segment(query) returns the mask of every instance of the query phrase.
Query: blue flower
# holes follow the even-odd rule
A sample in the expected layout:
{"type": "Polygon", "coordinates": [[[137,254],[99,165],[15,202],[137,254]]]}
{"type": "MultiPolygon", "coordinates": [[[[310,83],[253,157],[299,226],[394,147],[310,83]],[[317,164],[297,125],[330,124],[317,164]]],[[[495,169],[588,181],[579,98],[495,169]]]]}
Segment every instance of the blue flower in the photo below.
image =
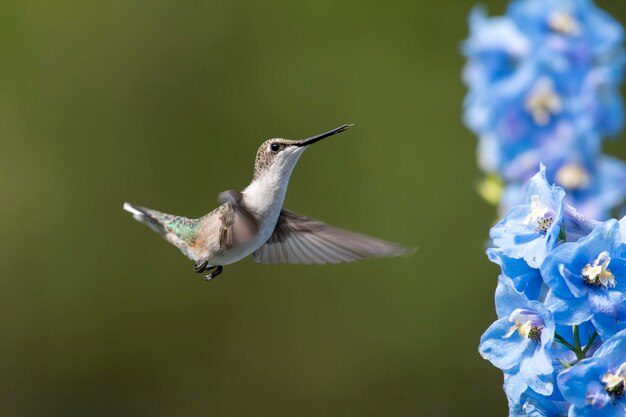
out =
{"type": "MultiPolygon", "coordinates": [[[[602,221],[595,220],[584,215],[571,205],[565,204],[564,206],[563,227],[567,241],[576,241],[583,237],[587,236],[592,231],[602,223],[602,221]]],[[[517,188],[517,192],[523,192],[524,187],[517,188]]],[[[517,201],[516,205],[523,203],[523,198],[517,201]]],[[[626,221],[624,225],[621,230],[626,230],[626,221]]]]}
{"type": "Polygon", "coordinates": [[[566,242],[556,247],[549,255],[541,267],[541,273],[545,282],[550,288],[545,301],[547,307],[554,312],[555,320],[560,324],[575,325],[591,319],[604,340],[626,326],[626,262],[618,223],[615,219],[603,223],[585,237],[576,242],[566,242]]]}
{"type": "Polygon", "coordinates": [[[594,124],[589,119],[589,112],[582,112],[574,103],[564,95],[562,81],[555,76],[542,70],[532,61],[521,64],[518,70],[506,80],[492,85],[488,88],[471,90],[466,100],[465,123],[479,135],[478,159],[482,169],[489,172],[497,172],[507,181],[526,181],[535,171],[540,162],[550,163],[550,159],[562,154],[565,149],[585,149],[590,161],[597,152],[589,152],[589,149],[599,149],[600,137],[588,127],[594,124]]]}
{"type": "Polygon", "coordinates": [[[599,8],[590,0],[514,0],[509,5],[506,15],[514,21],[517,26],[524,28],[524,34],[530,38],[535,44],[546,48],[555,53],[561,53],[572,60],[569,66],[562,69],[570,71],[575,69],[577,65],[588,65],[597,58],[602,62],[603,55],[614,53],[615,49],[620,49],[624,39],[624,30],[616,20],[599,8]]]}
{"type": "Polygon", "coordinates": [[[569,408],[570,404],[564,400],[558,389],[555,389],[552,395],[548,396],[540,395],[530,390],[528,390],[523,394],[518,402],[513,402],[509,400],[509,417],[559,417],[566,416],[569,408]]]}
{"type": "Polygon", "coordinates": [[[504,17],[488,19],[485,8],[479,6],[473,8],[470,14],[470,35],[463,45],[463,51],[470,59],[464,70],[464,79],[469,86],[476,89],[487,87],[492,83],[507,77],[517,69],[516,64],[528,55],[531,49],[530,41],[510,19],[504,17]]]}
{"type": "Polygon", "coordinates": [[[523,28],[524,34],[530,39],[534,49],[531,54],[550,73],[562,82],[561,86],[563,94],[579,108],[581,114],[587,113],[594,116],[592,127],[601,134],[614,134],[621,129],[623,122],[622,106],[618,87],[623,76],[624,60],[624,30],[618,22],[599,8],[590,0],[516,0],[511,3],[506,14],[519,28],[523,28]]]}
{"type": "MultiPolygon", "coordinates": [[[[550,152],[543,152],[544,157],[543,162],[547,163],[546,176],[548,182],[561,186],[566,192],[565,203],[575,207],[584,216],[594,219],[605,219],[609,217],[612,209],[622,203],[626,195],[626,165],[623,161],[607,156],[595,156],[591,159],[587,158],[594,152],[591,148],[587,153],[580,147],[574,147],[563,151],[559,155],[556,151],[550,152]]],[[[524,185],[517,183],[511,183],[504,188],[500,205],[501,210],[505,211],[523,202],[523,195],[524,185]]],[[[542,153],[542,149],[536,148],[536,153],[542,153]]]]}
{"type": "Polygon", "coordinates": [[[626,378],[626,329],[608,339],[595,353],[593,357],[585,359],[559,374],[557,378],[558,386],[564,398],[572,404],[569,417],[623,417],[626,413],[626,400],[624,393],[626,378]]]}
{"type": "Polygon", "coordinates": [[[545,167],[542,166],[540,170],[530,181],[526,193],[526,203],[512,208],[499,223],[492,228],[490,235],[495,246],[500,249],[504,255],[514,258],[523,258],[531,268],[539,268],[549,251],[556,245],[561,229],[563,214],[563,201],[565,193],[562,188],[548,185],[545,175],[545,167]]]}
{"type": "Polygon", "coordinates": [[[516,290],[526,295],[529,300],[538,300],[541,294],[543,280],[538,269],[532,268],[521,258],[512,258],[504,254],[502,250],[492,248],[487,250],[487,254],[489,259],[501,267],[502,274],[510,278],[516,290]]]}
{"type": "Polygon", "coordinates": [[[567,203],[579,205],[582,212],[591,217],[606,218],[610,209],[626,195],[624,176],[626,169],[599,159],[602,139],[608,135],[617,135],[624,127],[624,108],[619,89],[623,76],[626,57],[623,46],[624,30],[613,18],[595,6],[591,0],[518,0],[512,2],[504,17],[488,18],[483,8],[475,8],[470,15],[470,36],[462,47],[468,61],[464,71],[464,79],[470,89],[464,104],[464,122],[479,136],[478,153],[479,166],[486,172],[499,175],[514,187],[518,187],[533,175],[537,165],[541,162],[550,167],[547,179],[572,192],[567,203]]]}
{"type": "Polygon", "coordinates": [[[574,206],[582,213],[588,217],[596,219],[605,219],[609,217],[612,209],[622,203],[626,195],[626,165],[623,161],[607,156],[600,156],[596,162],[595,166],[586,171],[589,181],[587,186],[570,189],[565,201],[574,206]]]}
{"type": "Polygon", "coordinates": [[[626,197],[626,163],[601,154],[605,137],[618,135],[624,126],[624,106],[620,93],[626,63],[625,34],[620,24],[589,0],[512,0],[504,16],[490,19],[483,8],[473,8],[470,18],[470,35],[462,47],[467,60],[463,75],[469,91],[464,102],[464,122],[478,137],[478,161],[487,178],[481,189],[485,198],[500,204],[500,212],[507,212],[490,233],[494,247],[486,251],[490,260],[502,268],[495,299],[498,318],[482,335],[479,350],[481,355],[503,371],[510,416],[554,417],[561,416],[626,416],[626,219],[603,222],[626,197]]]}
{"type": "Polygon", "coordinates": [[[496,308],[499,319],[488,328],[481,338],[479,351],[483,357],[505,372],[505,385],[507,393],[512,401],[518,401],[527,388],[544,395],[551,395],[553,388],[553,366],[549,351],[553,342],[555,325],[551,314],[540,302],[528,300],[526,296],[516,291],[511,280],[501,275],[496,292],[496,308]]]}

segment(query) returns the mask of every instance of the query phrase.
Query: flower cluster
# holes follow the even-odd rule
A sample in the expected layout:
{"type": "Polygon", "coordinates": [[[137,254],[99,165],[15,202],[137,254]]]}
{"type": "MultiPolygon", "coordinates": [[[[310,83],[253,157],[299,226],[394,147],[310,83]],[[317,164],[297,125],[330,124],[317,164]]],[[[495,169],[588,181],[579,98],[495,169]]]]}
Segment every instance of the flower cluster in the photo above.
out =
{"type": "Polygon", "coordinates": [[[620,221],[613,219],[602,222],[588,219],[566,203],[567,195],[563,188],[548,184],[544,166],[529,182],[523,203],[510,209],[501,221],[492,228],[491,235],[494,247],[487,251],[489,258],[501,268],[495,299],[498,318],[482,336],[479,348],[481,355],[504,372],[504,388],[509,402],[510,416],[626,416],[626,217],[620,221]]]}
{"type": "Polygon", "coordinates": [[[591,0],[514,0],[503,17],[488,18],[483,8],[474,8],[470,18],[470,35],[463,45],[463,50],[468,59],[464,72],[464,78],[469,90],[465,103],[465,124],[479,136],[478,157],[480,166],[487,174],[480,191],[485,197],[500,205],[502,212],[519,203],[524,185],[542,162],[547,166],[547,178],[567,190],[566,201],[591,218],[602,219],[609,217],[610,210],[620,204],[626,195],[626,163],[601,153],[603,138],[618,135],[624,124],[623,107],[619,89],[622,80],[626,55],[623,48],[624,30],[613,18],[595,6],[591,0]]]}

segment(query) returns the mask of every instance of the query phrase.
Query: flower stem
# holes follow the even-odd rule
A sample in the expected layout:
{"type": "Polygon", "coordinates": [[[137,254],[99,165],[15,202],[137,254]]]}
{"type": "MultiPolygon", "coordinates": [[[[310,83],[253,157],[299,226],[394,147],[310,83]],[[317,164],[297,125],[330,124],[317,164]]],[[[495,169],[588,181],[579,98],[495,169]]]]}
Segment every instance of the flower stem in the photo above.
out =
{"type": "Polygon", "coordinates": [[[555,340],[574,352],[576,352],[576,348],[566,341],[562,336],[557,333],[555,333],[554,338],[555,340]]]}
{"type": "Polygon", "coordinates": [[[577,359],[576,363],[577,362],[585,358],[588,352],[598,335],[596,331],[589,339],[584,349],[582,347],[580,342],[579,327],[575,324],[572,328],[574,343],[573,345],[566,341],[562,336],[555,332],[554,338],[555,340],[575,353],[577,359]]]}
{"type": "Polygon", "coordinates": [[[574,341],[576,349],[579,350],[581,350],[581,346],[579,334],[579,330],[578,325],[574,325],[572,328],[574,341]]]}
{"type": "Polygon", "coordinates": [[[587,352],[588,352],[598,335],[597,331],[594,331],[593,335],[589,338],[588,342],[584,349],[582,350],[583,356],[584,357],[586,357],[587,352]]]}
{"type": "Polygon", "coordinates": [[[579,329],[578,325],[573,325],[572,328],[573,335],[575,347],[574,353],[575,353],[578,361],[579,361],[585,358],[585,354],[581,346],[579,333],[579,329]]]}

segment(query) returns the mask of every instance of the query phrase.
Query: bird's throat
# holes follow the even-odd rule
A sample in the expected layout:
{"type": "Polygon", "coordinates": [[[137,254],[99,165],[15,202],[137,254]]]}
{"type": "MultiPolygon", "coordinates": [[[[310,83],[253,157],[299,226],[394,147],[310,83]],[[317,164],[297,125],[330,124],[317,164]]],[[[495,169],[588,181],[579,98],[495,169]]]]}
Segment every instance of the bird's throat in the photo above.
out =
{"type": "Polygon", "coordinates": [[[283,204],[288,186],[290,177],[299,158],[305,148],[298,148],[290,154],[279,154],[271,165],[259,175],[255,177],[249,186],[242,192],[244,204],[249,211],[255,215],[262,231],[269,233],[267,237],[269,238],[278,220],[283,204]]]}
{"type": "Polygon", "coordinates": [[[266,220],[276,222],[282,208],[288,185],[289,180],[289,176],[280,177],[269,175],[265,175],[255,180],[242,192],[243,198],[243,202],[248,210],[254,214],[261,224],[266,220]]]}

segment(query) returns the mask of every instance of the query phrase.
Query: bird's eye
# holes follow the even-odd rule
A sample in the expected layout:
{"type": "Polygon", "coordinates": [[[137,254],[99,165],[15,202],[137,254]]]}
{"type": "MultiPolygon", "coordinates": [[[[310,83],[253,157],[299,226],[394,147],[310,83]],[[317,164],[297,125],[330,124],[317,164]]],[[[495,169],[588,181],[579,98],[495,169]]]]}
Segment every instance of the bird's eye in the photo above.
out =
{"type": "Polygon", "coordinates": [[[280,149],[280,145],[277,143],[272,143],[270,147],[271,151],[276,152],[278,152],[280,149]]]}

